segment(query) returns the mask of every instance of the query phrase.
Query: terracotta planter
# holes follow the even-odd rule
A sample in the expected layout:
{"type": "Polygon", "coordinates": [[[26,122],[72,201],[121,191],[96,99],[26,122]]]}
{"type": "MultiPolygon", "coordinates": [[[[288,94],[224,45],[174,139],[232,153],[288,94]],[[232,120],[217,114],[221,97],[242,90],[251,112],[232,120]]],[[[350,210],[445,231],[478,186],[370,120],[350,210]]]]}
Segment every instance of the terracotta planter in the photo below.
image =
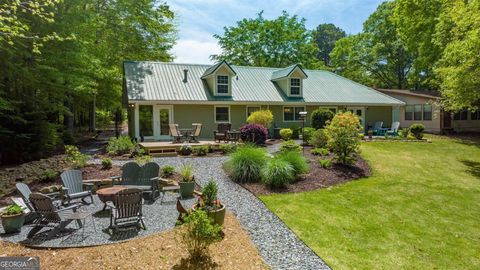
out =
{"type": "Polygon", "coordinates": [[[195,186],[195,182],[179,182],[180,190],[180,194],[182,198],[188,198],[193,197],[194,190],[195,186]]]}
{"type": "MultiPolygon", "coordinates": [[[[207,215],[211,218],[213,219],[214,223],[223,226],[224,222],[226,209],[224,205],[222,204],[220,205],[223,206],[219,209],[211,211],[206,211],[207,215]]],[[[191,209],[196,210],[196,205],[195,205],[191,207],[193,208],[191,209]]]]}
{"type": "Polygon", "coordinates": [[[6,216],[1,216],[2,225],[4,229],[5,233],[13,233],[20,232],[25,220],[25,216],[23,213],[19,213],[21,214],[6,216]]]}

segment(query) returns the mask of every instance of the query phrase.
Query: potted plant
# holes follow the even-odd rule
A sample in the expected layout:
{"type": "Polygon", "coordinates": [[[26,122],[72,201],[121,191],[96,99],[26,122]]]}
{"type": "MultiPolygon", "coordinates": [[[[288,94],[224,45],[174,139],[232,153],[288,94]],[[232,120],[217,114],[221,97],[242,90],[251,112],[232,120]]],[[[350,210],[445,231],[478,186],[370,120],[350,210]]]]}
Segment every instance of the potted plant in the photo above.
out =
{"type": "Polygon", "coordinates": [[[373,130],[369,129],[368,132],[368,138],[371,139],[372,139],[373,134],[373,130]]]}
{"type": "Polygon", "coordinates": [[[24,223],[25,219],[25,215],[24,215],[22,207],[16,204],[10,204],[2,213],[1,211],[0,216],[2,221],[2,225],[4,229],[5,233],[12,233],[19,232],[24,223]]]}
{"type": "Polygon", "coordinates": [[[189,145],[188,145],[185,144],[180,147],[179,152],[182,155],[187,156],[191,154],[193,150],[193,148],[189,145]]]}
{"type": "Polygon", "coordinates": [[[194,177],[192,174],[192,169],[191,165],[184,165],[181,170],[182,180],[179,184],[180,188],[180,194],[182,198],[189,198],[193,196],[193,194],[195,186],[195,182],[194,177]]]}
{"type": "Polygon", "coordinates": [[[224,205],[217,199],[218,188],[217,184],[211,179],[202,189],[202,194],[199,198],[197,202],[193,207],[194,210],[199,209],[204,210],[211,219],[213,219],[214,223],[222,226],[224,223],[225,213],[226,209],[224,205]]]}

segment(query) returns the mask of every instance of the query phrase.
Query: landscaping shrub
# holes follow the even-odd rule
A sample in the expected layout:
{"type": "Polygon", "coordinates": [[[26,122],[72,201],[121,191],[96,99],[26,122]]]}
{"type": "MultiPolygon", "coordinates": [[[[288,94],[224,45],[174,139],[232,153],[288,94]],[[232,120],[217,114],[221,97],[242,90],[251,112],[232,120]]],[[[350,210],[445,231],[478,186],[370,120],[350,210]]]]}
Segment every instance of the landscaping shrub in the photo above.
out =
{"type": "Polygon", "coordinates": [[[282,139],[286,141],[291,139],[293,135],[293,131],[289,128],[284,128],[282,129],[281,129],[279,133],[282,139]]]}
{"type": "Polygon", "coordinates": [[[164,177],[169,177],[173,175],[175,171],[175,167],[174,167],[170,165],[166,165],[161,168],[161,176],[164,177]]]}
{"type": "Polygon", "coordinates": [[[230,171],[231,175],[233,181],[238,182],[257,182],[261,179],[260,174],[261,168],[265,165],[267,156],[265,150],[251,145],[246,145],[238,148],[236,152],[232,153],[229,161],[227,166],[230,171]]]}
{"type": "Polygon", "coordinates": [[[107,170],[112,168],[112,160],[109,158],[105,158],[101,160],[102,168],[102,169],[107,170]]]}
{"type": "Polygon", "coordinates": [[[293,125],[291,126],[290,127],[290,128],[292,131],[293,132],[292,137],[293,139],[297,139],[299,138],[300,130],[301,132],[301,127],[297,125],[293,125]]]}
{"type": "Polygon", "coordinates": [[[282,160],[285,161],[293,167],[295,176],[301,174],[307,173],[309,170],[309,165],[304,157],[301,152],[297,151],[286,151],[276,155],[278,156],[274,157],[282,160]]]}
{"type": "Polygon", "coordinates": [[[192,152],[192,147],[189,145],[185,145],[185,144],[180,147],[179,152],[182,155],[190,155],[192,152]]]}
{"type": "Polygon", "coordinates": [[[264,144],[266,140],[268,135],[268,131],[264,126],[257,124],[248,124],[240,128],[241,138],[244,142],[251,142],[260,145],[264,144]]]}
{"type": "Polygon", "coordinates": [[[199,156],[203,156],[207,155],[208,151],[208,146],[204,145],[205,146],[199,146],[193,147],[192,152],[195,155],[199,156]]]}
{"type": "Polygon", "coordinates": [[[222,227],[216,224],[214,224],[205,211],[200,209],[191,212],[184,217],[184,225],[186,228],[183,234],[183,240],[192,259],[198,259],[204,257],[208,252],[208,246],[213,243],[221,239],[221,233],[222,227]]]}
{"type": "Polygon", "coordinates": [[[261,172],[262,178],[262,182],[271,187],[284,187],[293,181],[295,176],[295,172],[293,166],[286,161],[278,158],[273,158],[262,168],[261,172]]]}
{"type": "Polygon", "coordinates": [[[269,110],[262,110],[254,112],[247,118],[247,122],[250,124],[256,124],[261,125],[266,128],[268,129],[270,126],[273,120],[273,115],[271,111],[269,110]]]}
{"type": "Polygon", "coordinates": [[[39,177],[42,182],[49,182],[55,180],[55,178],[59,175],[58,172],[55,171],[50,169],[47,169],[41,173],[40,177],[39,177]]]}
{"type": "Polygon", "coordinates": [[[327,147],[329,137],[328,136],[324,129],[317,129],[312,135],[311,139],[309,140],[309,144],[316,148],[323,148],[327,147]]]}
{"type": "Polygon", "coordinates": [[[210,143],[206,145],[207,149],[208,154],[209,153],[212,153],[213,152],[213,148],[212,143],[211,145],[210,143]]]}
{"type": "Polygon", "coordinates": [[[350,112],[336,114],[326,129],[326,131],[329,136],[329,140],[328,145],[335,155],[336,161],[341,164],[352,164],[354,160],[354,156],[358,153],[360,141],[358,137],[358,133],[362,128],[358,117],[350,112]]]}
{"type": "Polygon", "coordinates": [[[425,126],[422,124],[412,124],[409,129],[411,134],[418,140],[421,140],[423,137],[423,133],[425,129],[425,126]]]}
{"type": "Polygon", "coordinates": [[[316,130],[316,129],[309,127],[305,127],[304,130],[304,141],[308,144],[311,139],[313,135],[316,130]]]}
{"type": "Polygon", "coordinates": [[[399,130],[398,134],[400,138],[407,139],[408,136],[410,132],[409,128],[404,128],[400,130],[399,130]]]}
{"type": "Polygon", "coordinates": [[[136,162],[141,165],[148,163],[148,162],[152,161],[152,156],[148,155],[142,155],[135,157],[135,162],[136,162]]]}
{"type": "Polygon", "coordinates": [[[65,151],[67,155],[67,158],[66,158],[69,163],[71,163],[73,168],[81,168],[85,166],[86,166],[87,161],[89,158],[89,156],[85,154],[82,154],[76,146],[70,145],[66,145],[65,147],[65,151]]]}
{"type": "Polygon", "coordinates": [[[311,150],[311,153],[314,155],[326,156],[330,154],[330,151],[328,149],[324,148],[315,148],[311,150]]]}
{"type": "Polygon", "coordinates": [[[237,144],[222,144],[219,147],[219,149],[223,154],[227,154],[235,152],[237,149],[237,144]]]}
{"type": "Polygon", "coordinates": [[[120,136],[117,138],[111,138],[108,143],[106,150],[109,155],[121,155],[129,153],[133,150],[134,146],[135,146],[131,139],[127,136],[120,136]]]}
{"type": "Polygon", "coordinates": [[[327,109],[317,109],[312,112],[311,121],[311,126],[315,129],[322,129],[326,126],[327,122],[332,120],[335,115],[333,112],[327,109]]]}
{"type": "Polygon", "coordinates": [[[332,167],[332,160],[328,158],[326,159],[320,159],[318,160],[319,164],[322,168],[328,169],[332,167]]]}
{"type": "Polygon", "coordinates": [[[218,191],[218,187],[216,183],[211,179],[210,179],[206,185],[202,188],[203,200],[203,208],[207,210],[207,211],[211,211],[216,210],[220,208],[220,206],[219,202],[217,198],[218,191]]]}
{"type": "Polygon", "coordinates": [[[294,141],[292,140],[288,140],[290,141],[285,141],[281,143],[281,147],[279,149],[280,152],[295,151],[302,151],[302,146],[298,144],[294,141]]]}

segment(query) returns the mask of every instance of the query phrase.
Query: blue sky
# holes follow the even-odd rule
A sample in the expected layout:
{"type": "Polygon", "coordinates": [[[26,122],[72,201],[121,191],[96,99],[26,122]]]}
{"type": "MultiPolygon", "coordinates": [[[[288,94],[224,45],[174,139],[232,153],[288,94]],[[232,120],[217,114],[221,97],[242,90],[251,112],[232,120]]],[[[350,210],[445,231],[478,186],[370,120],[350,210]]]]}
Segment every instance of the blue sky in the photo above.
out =
{"type": "Polygon", "coordinates": [[[277,17],[281,14],[282,10],[288,11],[291,16],[295,14],[306,19],[307,28],[312,29],[321,23],[333,23],[343,29],[350,34],[358,33],[362,28],[362,24],[383,0],[281,0],[277,1],[267,0],[263,1],[211,0],[173,0],[167,2],[177,15],[177,23],[179,27],[179,38],[172,51],[176,57],[174,62],[183,63],[210,63],[209,56],[222,52],[212,34],[223,34],[223,26],[233,26],[238,21],[244,18],[254,18],[258,12],[264,10],[264,17],[270,19],[277,17]]]}

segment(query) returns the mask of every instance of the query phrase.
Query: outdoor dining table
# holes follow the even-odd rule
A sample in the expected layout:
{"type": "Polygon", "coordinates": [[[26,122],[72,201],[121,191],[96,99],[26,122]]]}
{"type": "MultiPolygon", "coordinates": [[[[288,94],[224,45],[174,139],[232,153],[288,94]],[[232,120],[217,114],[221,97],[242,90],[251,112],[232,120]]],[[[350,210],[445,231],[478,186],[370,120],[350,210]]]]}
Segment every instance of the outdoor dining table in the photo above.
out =
{"type": "Polygon", "coordinates": [[[185,140],[185,142],[189,138],[192,133],[193,135],[194,129],[192,128],[179,128],[180,133],[184,136],[185,140]]]}

